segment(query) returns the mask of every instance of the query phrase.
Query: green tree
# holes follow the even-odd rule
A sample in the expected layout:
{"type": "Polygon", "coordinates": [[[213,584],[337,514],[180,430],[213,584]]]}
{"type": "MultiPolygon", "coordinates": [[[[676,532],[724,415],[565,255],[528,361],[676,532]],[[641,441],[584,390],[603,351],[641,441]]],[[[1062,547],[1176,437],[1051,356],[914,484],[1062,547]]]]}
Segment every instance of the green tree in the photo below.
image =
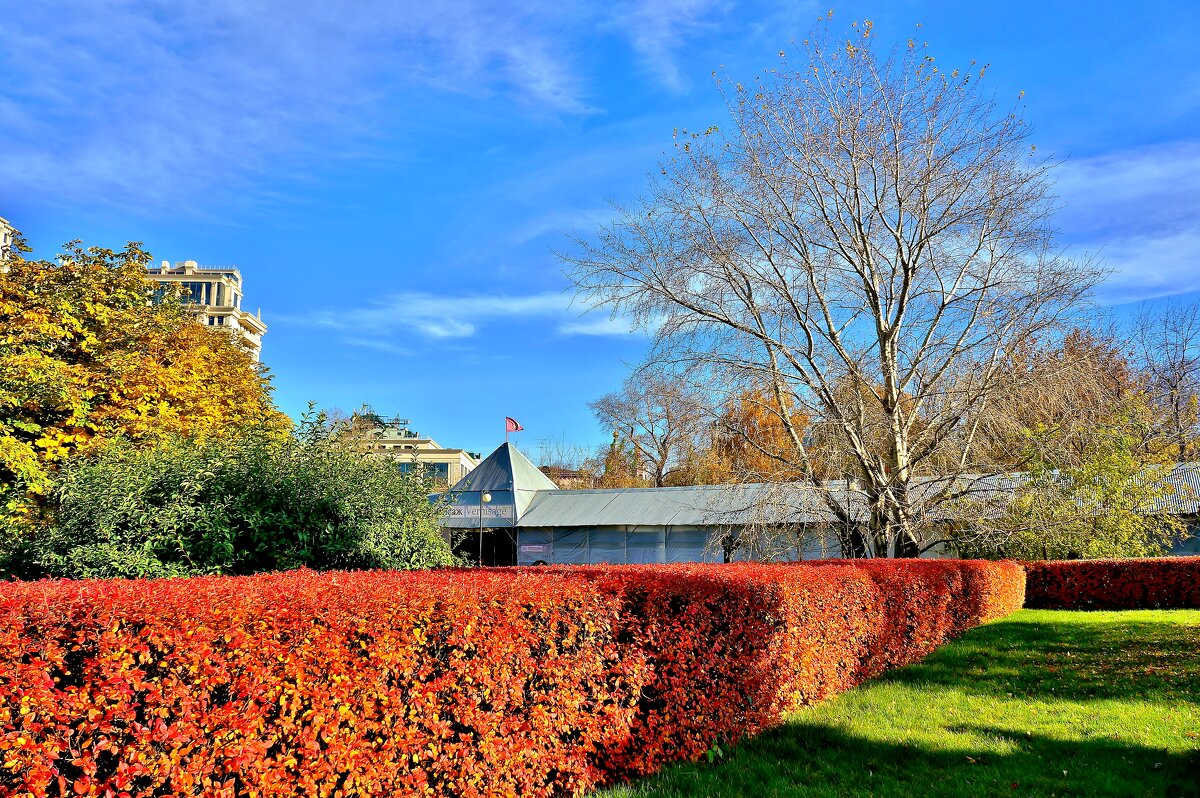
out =
{"type": "Polygon", "coordinates": [[[1024,559],[1139,557],[1163,555],[1185,530],[1185,525],[1175,516],[1159,511],[1173,490],[1167,479],[1173,464],[1146,458],[1144,444],[1151,416],[1144,396],[1136,395],[1126,399],[1107,421],[1089,426],[1086,435],[1045,424],[1029,432],[1030,465],[1010,502],[994,518],[985,512],[978,513],[981,520],[968,531],[961,531],[960,548],[966,556],[997,556],[1024,559]],[[1065,435],[1078,446],[1066,462],[1056,462],[1053,456],[1065,435]]]}
{"type": "Polygon", "coordinates": [[[180,436],[204,440],[245,424],[286,429],[287,420],[272,404],[269,376],[228,332],[197,325],[179,301],[148,302],[152,286],[145,273],[151,257],[135,242],[118,251],[70,243],[56,260],[26,260],[23,241],[0,271],[0,522],[10,546],[31,530],[54,487],[58,466],[77,453],[94,452],[118,437],[148,444],[180,436]]]}
{"type": "Polygon", "coordinates": [[[75,457],[62,468],[52,522],[8,567],[24,577],[47,575],[76,578],[180,576],[209,573],[241,574],[304,567],[320,569],[412,569],[454,564],[450,543],[441,533],[440,508],[428,501],[431,485],[421,474],[402,474],[397,463],[365,452],[330,429],[320,414],[308,413],[290,436],[280,437],[272,427],[248,429],[225,440],[176,439],[147,447],[122,439],[95,455],[75,457]]]}

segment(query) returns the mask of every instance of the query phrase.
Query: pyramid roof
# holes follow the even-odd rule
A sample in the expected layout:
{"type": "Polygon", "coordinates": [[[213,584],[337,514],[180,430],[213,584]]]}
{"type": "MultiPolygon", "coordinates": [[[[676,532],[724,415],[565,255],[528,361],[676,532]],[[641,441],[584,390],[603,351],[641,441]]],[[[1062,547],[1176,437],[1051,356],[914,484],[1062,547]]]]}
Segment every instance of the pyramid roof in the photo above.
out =
{"type": "Polygon", "coordinates": [[[478,527],[515,526],[535,496],[541,492],[559,490],[556,485],[509,442],[505,442],[449,489],[447,498],[450,513],[445,522],[447,526],[478,527]],[[491,494],[491,501],[484,505],[482,493],[491,494]]]}
{"type": "Polygon", "coordinates": [[[449,492],[473,491],[499,491],[503,490],[526,491],[557,490],[557,486],[511,443],[505,442],[453,486],[449,492]]]}

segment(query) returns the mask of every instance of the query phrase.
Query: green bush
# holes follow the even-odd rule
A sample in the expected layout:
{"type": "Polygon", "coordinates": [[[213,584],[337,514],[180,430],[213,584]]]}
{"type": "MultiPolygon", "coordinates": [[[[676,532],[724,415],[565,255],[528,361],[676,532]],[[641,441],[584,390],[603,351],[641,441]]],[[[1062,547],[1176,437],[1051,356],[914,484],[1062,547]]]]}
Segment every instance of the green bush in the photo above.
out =
{"type": "Polygon", "coordinates": [[[222,440],[201,443],[181,440],[151,448],[117,441],[96,457],[69,462],[62,471],[49,522],[8,565],[8,570],[27,577],[46,575],[75,578],[150,577],[204,574],[244,574],[304,567],[319,569],[412,569],[454,564],[451,546],[441,533],[439,508],[427,501],[432,485],[421,473],[402,474],[398,463],[368,453],[329,429],[322,416],[309,414],[288,437],[269,431],[250,430],[222,440]]]}

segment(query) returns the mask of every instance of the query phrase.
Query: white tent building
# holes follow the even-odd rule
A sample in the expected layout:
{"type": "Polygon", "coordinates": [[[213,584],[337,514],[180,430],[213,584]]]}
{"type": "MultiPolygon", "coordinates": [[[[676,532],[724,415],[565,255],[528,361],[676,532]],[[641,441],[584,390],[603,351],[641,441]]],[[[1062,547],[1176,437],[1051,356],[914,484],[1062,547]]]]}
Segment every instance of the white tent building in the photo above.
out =
{"type": "MultiPolygon", "coordinates": [[[[459,552],[486,565],[719,562],[728,557],[722,544],[752,522],[787,526],[825,521],[825,513],[813,504],[812,492],[795,489],[781,497],[779,485],[710,485],[689,487],[561,490],[510,443],[504,443],[444,495],[447,506],[444,527],[467,533],[459,552]]],[[[810,550],[789,552],[791,558],[840,556],[839,548],[813,543],[810,550]]]]}
{"type": "MultiPolygon", "coordinates": [[[[749,528],[778,530],[784,535],[748,537],[772,541],[769,556],[791,560],[843,556],[832,518],[820,491],[830,494],[844,507],[857,507],[862,500],[852,484],[829,481],[818,487],[796,483],[713,485],[661,488],[561,490],[510,443],[504,443],[444,494],[431,497],[446,504],[445,527],[464,534],[458,553],[485,565],[711,562],[766,556],[766,550],[731,545],[749,528]]],[[[1180,464],[1167,479],[1174,489],[1156,507],[1146,510],[1182,516],[1194,530],[1200,513],[1200,463],[1180,464]]],[[[978,483],[980,492],[1009,492],[1014,484],[1012,477],[980,477],[978,483]]],[[[1171,553],[1200,555],[1200,538],[1192,535],[1171,553]]],[[[947,556],[935,551],[924,556],[947,556]]],[[[861,521],[861,510],[852,517],[861,521]]]]}

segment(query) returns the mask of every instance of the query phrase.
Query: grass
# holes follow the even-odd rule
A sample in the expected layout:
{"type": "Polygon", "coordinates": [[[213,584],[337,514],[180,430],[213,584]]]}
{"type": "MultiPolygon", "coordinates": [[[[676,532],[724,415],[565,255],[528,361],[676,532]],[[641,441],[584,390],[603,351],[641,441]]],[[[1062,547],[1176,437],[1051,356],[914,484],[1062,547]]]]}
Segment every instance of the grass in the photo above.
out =
{"type": "Polygon", "coordinates": [[[713,763],[675,765],[653,778],[601,792],[602,798],[730,796],[880,797],[921,796],[1200,796],[1200,611],[1062,612],[1025,610],[1003,621],[978,628],[918,664],[885,675],[824,704],[797,712],[785,725],[725,752],[713,763]]]}

